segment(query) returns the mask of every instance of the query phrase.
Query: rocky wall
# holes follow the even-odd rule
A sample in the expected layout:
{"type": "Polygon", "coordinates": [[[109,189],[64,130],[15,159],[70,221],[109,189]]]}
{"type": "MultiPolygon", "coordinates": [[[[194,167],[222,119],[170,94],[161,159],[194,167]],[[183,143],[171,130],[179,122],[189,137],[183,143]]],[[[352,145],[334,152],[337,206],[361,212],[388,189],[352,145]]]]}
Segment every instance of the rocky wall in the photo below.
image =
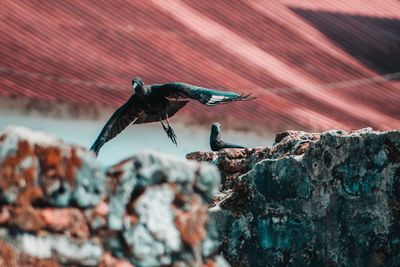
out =
{"type": "Polygon", "coordinates": [[[150,152],[142,152],[111,167],[103,167],[92,153],[83,148],[67,144],[50,135],[21,128],[12,128],[0,133],[0,266],[227,266],[226,259],[231,266],[400,266],[400,131],[378,132],[367,129],[349,132],[337,130],[320,133],[311,133],[291,131],[278,134],[274,145],[270,147],[247,149],[227,149],[217,152],[195,152],[188,155],[190,161],[150,152]]]}
{"type": "Polygon", "coordinates": [[[214,200],[210,212],[217,222],[220,239],[220,249],[225,257],[232,266],[400,266],[400,131],[376,132],[366,128],[358,131],[349,132],[337,130],[322,133],[288,132],[279,134],[273,147],[243,150],[225,150],[218,152],[198,152],[189,154],[188,158],[212,162],[218,166],[224,179],[223,190],[214,200]]]}
{"type": "Polygon", "coordinates": [[[220,177],[217,168],[209,164],[205,164],[148,152],[143,152],[110,167],[104,167],[98,162],[93,153],[79,147],[67,144],[50,135],[15,126],[0,133],[0,266],[147,266],[226,266],[226,261],[216,253],[218,242],[215,224],[210,220],[207,212],[208,204],[218,191],[220,177]]]}

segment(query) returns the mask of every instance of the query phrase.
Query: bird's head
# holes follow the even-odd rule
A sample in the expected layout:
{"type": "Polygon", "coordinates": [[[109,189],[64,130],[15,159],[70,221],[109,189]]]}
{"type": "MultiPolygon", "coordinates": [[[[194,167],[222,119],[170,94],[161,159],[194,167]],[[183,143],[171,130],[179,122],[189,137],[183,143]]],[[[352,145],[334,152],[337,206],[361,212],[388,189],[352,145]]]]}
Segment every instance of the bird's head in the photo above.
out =
{"type": "Polygon", "coordinates": [[[141,78],[139,77],[134,77],[134,79],[132,81],[132,88],[134,92],[140,96],[142,96],[146,94],[146,90],[144,86],[144,84],[141,78]]]}
{"type": "Polygon", "coordinates": [[[211,131],[213,134],[218,135],[220,132],[221,128],[221,124],[217,122],[216,122],[212,124],[211,131]]]}

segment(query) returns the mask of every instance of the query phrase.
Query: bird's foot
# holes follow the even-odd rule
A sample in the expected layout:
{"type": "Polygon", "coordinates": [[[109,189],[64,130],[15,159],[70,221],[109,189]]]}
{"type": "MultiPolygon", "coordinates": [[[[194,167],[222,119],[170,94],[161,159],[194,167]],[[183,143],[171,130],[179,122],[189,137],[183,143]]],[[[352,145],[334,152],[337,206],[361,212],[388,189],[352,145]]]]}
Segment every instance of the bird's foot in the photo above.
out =
{"type": "Polygon", "coordinates": [[[168,125],[166,130],[165,130],[168,136],[175,145],[177,146],[177,141],[176,137],[177,138],[175,133],[172,127],[168,125]]]}
{"type": "Polygon", "coordinates": [[[163,128],[167,135],[176,146],[177,146],[177,137],[173,129],[170,125],[168,121],[167,120],[167,125],[165,125],[165,124],[161,119],[160,121],[161,123],[163,128]]]}

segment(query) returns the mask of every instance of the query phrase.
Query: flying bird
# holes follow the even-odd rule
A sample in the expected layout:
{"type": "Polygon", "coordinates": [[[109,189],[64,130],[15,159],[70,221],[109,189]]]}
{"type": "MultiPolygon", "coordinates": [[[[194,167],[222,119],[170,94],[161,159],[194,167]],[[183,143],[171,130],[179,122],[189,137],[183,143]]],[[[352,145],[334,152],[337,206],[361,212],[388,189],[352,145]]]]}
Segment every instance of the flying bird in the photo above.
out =
{"type": "Polygon", "coordinates": [[[247,148],[242,146],[228,143],[224,142],[221,138],[221,133],[220,135],[221,129],[221,124],[218,123],[218,122],[214,122],[211,127],[210,140],[210,146],[212,151],[218,151],[225,148],[247,148]]]}
{"type": "Polygon", "coordinates": [[[212,106],[227,103],[234,101],[240,101],[254,99],[249,95],[239,94],[231,92],[219,91],[179,82],[175,82],[160,84],[145,85],[140,77],[135,77],[132,82],[133,95],[129,98],[127,102],[117,109],[105,125],[90,149],[94,151],[97,155],[104,144],[116,136],[130,124],[138,124],[155,122],[159,121],[167,135],[176,146],[177,144],[176,135],[169,122],[169,118],[186,105],[192,99],[196,100],[207,106],[212,106]]]}

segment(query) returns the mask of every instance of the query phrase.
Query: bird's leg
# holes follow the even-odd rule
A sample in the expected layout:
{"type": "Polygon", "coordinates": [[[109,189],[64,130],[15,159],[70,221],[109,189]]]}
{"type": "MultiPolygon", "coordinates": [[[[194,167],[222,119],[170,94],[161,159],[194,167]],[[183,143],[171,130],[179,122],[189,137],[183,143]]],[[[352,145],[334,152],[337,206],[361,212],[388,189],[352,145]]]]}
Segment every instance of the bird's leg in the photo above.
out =
{"type": "Polygon", "coordinates": [[[161,120],[159,120],[162,125],[165,132],[169,131],[168,130],[167,126],[165,125],[161,118],[159,119],[161,120]]]}
{"type": "Polygon", "coordinates": [[[173,129],[170,124],[168,116],[168,114],[166,114],[167,129],[167,133],[170,138],[175,145],[177,146],[176,134],[175,133],[173,129]]]}
{"type": "Polygon", "coordinates": [[[161,118],[160,121],[162,125],[164,130],[167,134],[168,136],[175,145],[177,145],[176,135],[175,135],[174,131],[171,126],[169,122],[168,116],[166,113],[166,119],[167,125],[165,125],[165,124],[162,120],[161,118]]]}
{"type": "Polygon", "coordinates": [[[171,125],[170,124],[168,116],[168,114],[166,114],[166,119],[168,128],[172,135],[174,140],[175,140],[175,145],[177,145],[176,136],[176,135],[171,125]]]}

